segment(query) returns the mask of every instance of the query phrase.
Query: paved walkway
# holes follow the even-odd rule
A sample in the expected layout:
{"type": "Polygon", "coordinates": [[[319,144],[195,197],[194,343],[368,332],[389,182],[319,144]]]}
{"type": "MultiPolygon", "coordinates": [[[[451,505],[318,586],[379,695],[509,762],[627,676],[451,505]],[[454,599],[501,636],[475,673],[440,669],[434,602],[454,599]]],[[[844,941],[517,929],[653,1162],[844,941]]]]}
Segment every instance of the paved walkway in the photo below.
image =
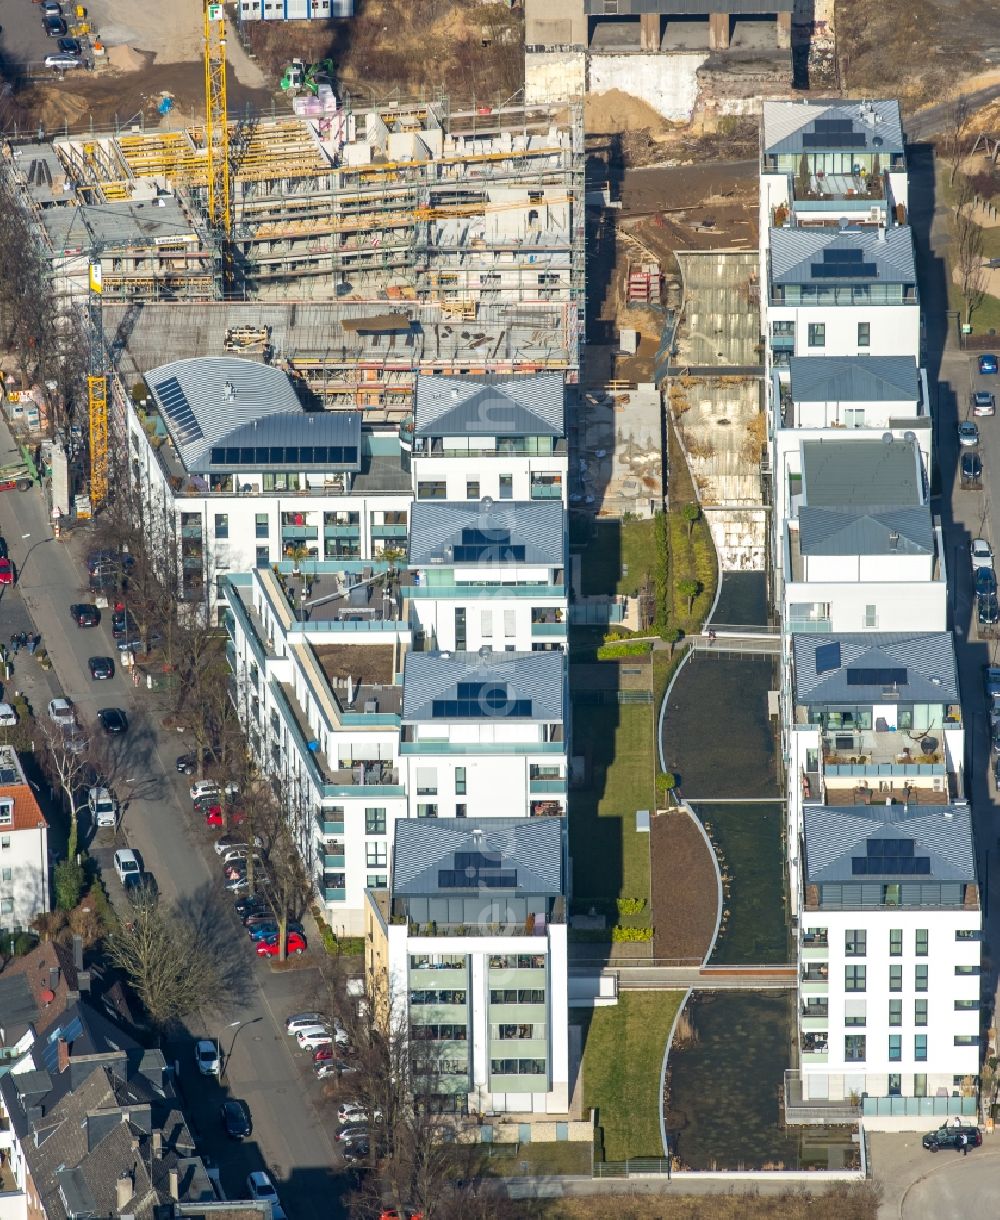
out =
{"type": "MultiPolygon", "coordinates": [[[[631,964],[610,964],[599,969],[602,975],[617,976],[619,990],[742,990],[749,991],[790,989],[796,985],[796,965],[734,967],[660,966],[631,964]]],[[[584,974],[590,973],[585,967],[571,967],[571,973],[584,974]]]]}

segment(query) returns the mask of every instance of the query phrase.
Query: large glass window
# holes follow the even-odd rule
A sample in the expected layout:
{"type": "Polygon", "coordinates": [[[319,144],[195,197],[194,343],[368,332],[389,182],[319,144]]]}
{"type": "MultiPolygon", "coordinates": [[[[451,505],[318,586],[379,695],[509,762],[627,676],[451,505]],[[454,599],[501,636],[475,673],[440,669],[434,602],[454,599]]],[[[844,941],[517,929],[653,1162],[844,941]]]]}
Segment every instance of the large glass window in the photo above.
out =
{"type": "Polygon", "coordinates": [[[902,991],[902,965],[891,965],[889,969],[889,975],[890,991],[897,992],[902,991]]]}
{"type": "Polygon", "coordinates": [[[374,807],[365,809],[365,833],[368,835],[384,835],[386,832],[386,812],[385,808],[377,808],[374,807]]]}
{"type": "Polygon", "coordinates": [[[901,956],[903,951],[903,933],[902,929],[891,929],[889,935],[890,944],[889,951],[891,956],[901,956]]]}
{"type": "Polygon", "coordinates": [[[860,929],[858,930],[845,930],[845,954],[848,956],[866,956],[866,930],[860,929]]]}
{"type": "Polygon", "coordinates": [[[866,966],[849,965],[845,967],[845,990],[850,992],[866,991],[866,966]]]}
{"type": "Polygon", "coordinates": [[[821,348],[825,346],[825,323],[810,323],[808,327],[808,344],[810,348],[821,348]]]}
{"type": "Polygon", "coordinates": [[[902,1035],[890,1035],[888,1040],[889,1044],[888,1057],[890,1062],[896,1062],[901,1061],[902,1055],[902,1035]]]}
{"type": "Polygon", "coordinates": [[[917,999],[914,1003],[914,1024],[917,1026],[926,1026],[928,1022],[928,1001],[925,999],[917,999]]]}
{"type": "Polygon", "coordinates": [[[922,1062],[927,1060],[927,1035],[923,1034],[914,1035],[914,1057],[915,1061],[922,1062]]]}
{"type": "Polygon", "coordinates": [[[848,1062],[864,1062],[866,1058],[866,1035],[845,1035],[845,1060],[848,1062]]]}
{"type": "Polygon", "coordinates": [[[915,990],[919,992],[928,990],[928,966],[919,964],[915,966],[915,990]]]}
{"type": "Polygon", "coordinates": [[[928,953],[928,929],[917,929],[915,932],[915,954],[918,956],[926,956],[928,953]]]}
{"type": "Polygon", "coordinates": [[[902,1001],[897,999],[889,1001],[889,1026],[902,1026],[902,1001]]]}

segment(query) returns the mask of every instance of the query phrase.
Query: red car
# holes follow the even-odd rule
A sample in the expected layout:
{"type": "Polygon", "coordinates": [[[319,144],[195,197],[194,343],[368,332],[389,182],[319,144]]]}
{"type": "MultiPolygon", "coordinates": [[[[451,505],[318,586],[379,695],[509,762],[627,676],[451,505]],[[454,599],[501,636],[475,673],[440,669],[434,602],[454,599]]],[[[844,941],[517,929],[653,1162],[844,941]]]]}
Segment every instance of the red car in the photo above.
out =
{"type": "Polygon", "coordinates": [[[0,559],[0,586],[14,585],[15,581],[15,576],[13,566],[11,562],[7,557],[0,559]]]}
{"type": "MultiPolygon", "coordinates": [[[[298,955],[304,952],[307,947],[307,940],[301,933],[289,932],[287,939],[287,953],[298,955]]],[[[279,956],[279,942],[277,937],[256,943],[256,951],[258,956],[279,956]]]]}
{"type": "Polygon", "coordinates": [[[231,826],[237,826],[245,822],[245,813],[238,810],[229,810],[228,819],[224,818],[221,805],[216,804],[209,807],[206,816],[206,825],[211,828],[223,828],[227,823],[231,826]]]}
{"type": "Polygon", "coordinates": [[[333,1060],[333,1045],[323,1045],[313,1052],[313,1063],[317,1065],[325,1062],[329,1062],[333,1060]]]}

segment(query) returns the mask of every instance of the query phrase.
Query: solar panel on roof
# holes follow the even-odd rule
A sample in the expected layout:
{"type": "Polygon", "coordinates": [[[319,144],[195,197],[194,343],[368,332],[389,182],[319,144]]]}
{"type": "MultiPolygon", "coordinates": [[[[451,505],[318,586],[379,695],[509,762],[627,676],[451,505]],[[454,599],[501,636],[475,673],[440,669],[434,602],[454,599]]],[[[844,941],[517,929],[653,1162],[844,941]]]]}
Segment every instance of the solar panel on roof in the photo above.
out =
{"type": "Polygon", "coordinates": [[[802,138],[802,145],[806,148],[865,148],[867,139],[864,133],[857,133],[849,131],[835,131],[833,132],[821,132],[803,133],[802,138]]]}
{"type": "Polygon", "coordinates": [[[839,118],[834,119],[817,119],[814,123],[814,129],[817,131],[836,132],[853,130],[853,121],[849,119],[839,118]]]}
{"type": "Polygon", "coordinates": [[[853,248],[832,247],[822,250],[822,258],[825,263],[860,263],[863,258],[863,252],[859,249],[853,248]]]}
{"type": "Polygon", "coordinates": [[[908,685],[908,672],[906,668],[874,668],[852,667],[847,669],[847,686],[903,686],[908,685]]]}
{"type": "Polygon", "coordinates": [[[183,444],[203,438],[203,433],[185,394],[176,377],[169,377],[157,386],[157,392],[161,402],[174,427],[177,437],[183,444]]]}
{"type": "Polygon", "coordinates": [[[852,279],[873,278],[877,277],[877,263],[815,263],[811,265],[811,278],[848,278],[852,279]]]}
{"type": "Polygon", "coordinates": [[[841,668],[841,653],[839,641],[818,646],[815,651],[816,675],[837,670],[841,668]]]}
{"type": "Polygon", "coordinates": [[[517,869],[504,868],[500,852],[486,851],[455,852],[453,869],[439,869],[438,883],[441,888],[517,888],[517,869]]]}
{"type": "Polygon", "coordinates": [[[905,857],[899,856],[869,857],[852,857],[852,874],[858,876],[901,876],[930,875],[930,857],[905,857]]]}

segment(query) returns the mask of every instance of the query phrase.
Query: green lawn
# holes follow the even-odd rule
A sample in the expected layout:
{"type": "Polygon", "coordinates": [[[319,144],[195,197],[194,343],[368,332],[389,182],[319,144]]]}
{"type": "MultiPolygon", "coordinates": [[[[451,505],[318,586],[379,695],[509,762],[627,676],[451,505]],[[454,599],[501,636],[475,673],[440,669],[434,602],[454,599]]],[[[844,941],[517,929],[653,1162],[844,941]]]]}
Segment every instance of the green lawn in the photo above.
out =
{"type": "Polygon", "coordinates": [[[644,577],[652,574],[655,556],[654,520],[594,521],[590,527],[581,521],[571,528],[571,544],[581,555],[581,582],[583,595],[636,593],[642,585],[644,577]]]}
{"type": "Polygon", "coordinates": [[[483,1146],[486,1173],[498,1177],[511,1177],[553,1175],[591,1175],[592,1146],[589,1141],[585,1143],[564,1141],[533,1143],[516,1145],[504,1144],[491,1144],[483,1146]]]}
{"type": "Polygon", "coordinates": [[[684,992],[620,992],[618,1005],[594,1009],[585,1032],[583,1063],[584,1102],[586,1109],[596,1109],[598,1125],[603,1129],[604,1159],[617,1162],[630,1157],[657,1157],[663,1155],[660,1133],[660,1077],[665,1044],[684,992]]]}
{"type": "Polygon", "coordinates": [[[588,756],[591,774],[587,788],[571,792],[569,811],[570,847],[574,872],[574,898],[583,904],[590,900],[614,903],[619,896],[649,898],[649,835],[635,833],[635,810],[654,808],[654,740],[656,708],[651,704],[598,705],[575,703],[573,710],[573,751],[588,756]]]}

